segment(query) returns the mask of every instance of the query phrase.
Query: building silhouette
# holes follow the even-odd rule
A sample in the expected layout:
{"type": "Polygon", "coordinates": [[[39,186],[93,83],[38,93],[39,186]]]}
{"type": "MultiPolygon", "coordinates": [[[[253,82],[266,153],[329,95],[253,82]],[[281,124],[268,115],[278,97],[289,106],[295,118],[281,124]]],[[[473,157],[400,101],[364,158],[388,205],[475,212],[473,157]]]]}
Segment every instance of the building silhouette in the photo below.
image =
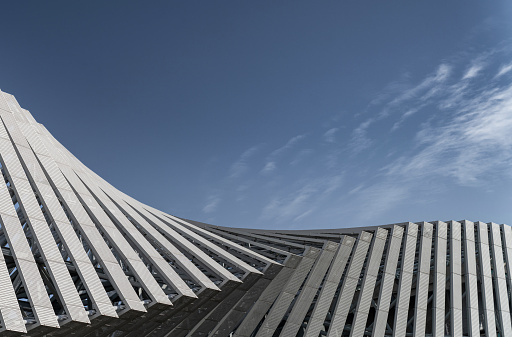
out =
{"type": "Polygon", "coordinates": [[[200,336],[267,337],[370,336],[512,336],[511,318],[512,262],[512,227],[491,223],[463,221],[404,223],[376,227],[315,230],[263,230],[220,227],[180,218],[143,204],[116,189],[84,165],[68,151],[9,94],[0,92],[0,162],[4,183],[0,185],[0,240],[2,247],[0,266],[0,336],[200,336]]]}

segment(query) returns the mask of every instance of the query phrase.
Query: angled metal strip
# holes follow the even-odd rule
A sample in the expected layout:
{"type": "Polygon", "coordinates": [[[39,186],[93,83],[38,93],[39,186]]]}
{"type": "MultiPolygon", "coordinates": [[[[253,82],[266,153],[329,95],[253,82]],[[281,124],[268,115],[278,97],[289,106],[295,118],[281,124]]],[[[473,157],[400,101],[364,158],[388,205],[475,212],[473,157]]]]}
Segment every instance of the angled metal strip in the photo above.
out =
{"type": "Polygon", "coordinates": [[[7,331],[27,333],[26,330],[24,321],[18,302],[5,261],[3,254],[0,251],[0,292],[1,296],[0,307],[0,317],[2,328],[0,328],[0,332],[7,331]]]}
{"type": "MultiPolygon", "coordinates": [[[[187,284],[181,279],[177,273],[162,257],[156,250],[128,219],[112,202],[104,193],[103,191],[94,185],[94,183],[88,181],[88,177],[78,172],[79,177],[81,178],[84,185],[90,189],[90,193],[96,200],[96,201],[109,216],[111,220],[117,224],[117,229],[123,232],[133,243],[141,254],[145,256],[153,265],[153,266],[166,281],[181,295],[195,298],[196,296],[187,284]]],[[[159,291],[160,295],[158,298],[159,303],[170,305],[171,304],[167,297],[159,291]]],[[[120,248],[126,246],[120,243],[120,248]]]]}
{"type": "Polygon", "coordinates": [[[20,274],[24,287],[31,304],[35,318],[40,325],[58,328],[59,325],[42,279],[23,230],[11,200],[9,193],[5,184],[0,184],[0,218],[5,236],[12,251],[15,262],[20,274]]]}
{"type": "Polygon", "coordinates": [[[429,289],[429,284],[430,270],[433,229],[433,224],[425,222],[421,226],[421,238],[419,251],[420,255],[418,259],[419,260],[417,277],[415,310],[414,317],[414,325],[413,334],[418,337],[425,336],[427,313],[427,305],[429,289]]]}
{"type": "Polygon", "coordinates": [[[224,279],[239,282],[239,279],[230,272],[221,266],[214,260],[200,249],[181,235],[152,214],[146,211],[136,203],[130,203],[126,200],[123,201],[131,207],[126,209],[129,214],[132,215],[134,210],[142,214],[158,229],[162,231],[161,234],[165,234],[167,239],[173,243],[181,247],[185,250],[191,253],[199,260],[215,273],[224,279]]]}
{"type": "Polygon", "coordinates": [[[409,307],[414,266],[418,231],[418,225],[413,223],[408,223],[406,236],[403,251],[402,262],[400,270],[400,278],[397,295],[397,303],[395,307],[395,315],[393,336],[398,337],[405,336],[407,327],[407,322],[409,307]]]}
{"type": "Polygon", "coordinates": [[[271,337],[274,333],[283,318],[305,279],[322,250],[310,246],[304,253],[303,258],[293,275],[289,280],[281,293],[276,300],[267,317],[264,321],[260,329],[256,335],[256,337],[271,337]]]}
{"type": "Polygon", "coordinates": [[[10,178],[20,206],[26,215],[26,220],[35,238],[35,243],[39,247],[39,251],[46,264],[50,276],[61,302],[69,318],[74,321],[89,323],[88,315],[85,311],[81,300],[76,289],[51,232],[47,224],[44,216],[35,197],[31,185],[23,167],[34,170],[38,164],[28,147],[28,143],[22,134],[11,115],[0,111],[1,120],[0,128],[6,128],[8,133],[13,139],[17,138],[14,144],[5,139],[0,139],[0,149],[5,172],[10,178]],[[21,152],[25,153],[25,158],[21,157],[21,152]]]}
{"type": "MultiPolygon", "coordinates": [[[[260,274],[261,272],[256,269],[228,252],[224,249],[220,247],[182,225],[169,218],[165,219],[165,223],[168,227],[170,225],[172,228],[181,234],[194,240],[201,244],[204,247],[210,250],[219,256],[233,264],[246,272],[260,274]]],[[[145,213],[143,214],[152,213],[144,209],[145,213]]],[[[159,219],[162,220],[163,216],[159,219]]]]}
{"type": "MultiPolygon", "coordinates": [[[[95,305],[98,314],[103,314],[114,317],[118,317],[117,316],[106,293],[103,289],[102,285],[76,235],[63,210],[38,161],[33,151],[23,147],[19,147],[19,153],[24,160],[24,166],[29,173],[32,184],[40,196],[40,201],[44,206],[50,219],[53,223],[56,231],[62,239],[62,243],[73,261],[86,289],[95,305]],[[97,292],[93,289],[101,289],[97,292]]],[[[25,124],[23,128],[20,124],[20,129],[28,142],[30,146],[38,144],[36,147],[42,157],[44,155],[48,156],[48,152],[39,141],[38,136],[31,125],[25,124]]]]}
{"type": "Polygon", "coordinates": [[[387,252],[385,265],[382,277],[380,290],[378,298],[378,306],[376,311],[376,315],[372,332],[372,337],[383,337],[386,331],[386,327],[391,301],[391,297],[393,292],[399,255],[404,232],[404,227],[395,224],[392,229],[388,251],[387,252]]]}
{"type": "Polygon", "coordinates": [[[464,238],[463,242],[464,250],[464,258],[466,274],[465,276],[466,298],[467,308],[468,326],[470,337],[480,336],[479,305],[477,283],[478,279],[476,265],[475,234],[474,223],[467,221],[463,221],[462,223],[464,231],[464,238]]]}
{"type": "Polygon", "coordinates": [[[247,337],[251,336],[253,332],[275,301],[294,273],[303,258],[302,256],[290,255],[284,263],[284,267],[263,292],[235,331],[232,337],[247,337]]]}
{"type": "Polygon", "coordinates": [[[118,199],[115,203],[118,208],[123,212],[129,215],[133,222],[135,222],[145,234],[153,240],[158,245],[160,250],[171,259],[175,260],[178,265],[196,282],[203,287],[211,289],[218,290],[218,287],[177,248],[142,217],[139,213],[134,210],[122,200],[118,199]]]}
{"type": "Polygon", "coordinates": [[[463,333],[462,308],[462,262],[461,258],[462,250],[462,230],[460,222],[451,221],[449,224],[450,230],[450,299],[451,305],[450,320],[451,334],[455,337],[462,337],[463,333]]]}
{"type": "Polygon", "coordinates": [[[337,301],[328,331],[327,337],[340,337],[342,334],[344,329],[347,316],[354,297],[355,292],[363,266],[365,260],[372,240],[373,234],[362,231],[358,238],[354,253],[353,255],[337,301]]]}
{"type": "Polygon", "coordinates": [[[236,244],[220,236],[206,230],[193,225],[184,220],[157,210],[153,208],[151,209],[156,212],[171,219],[193,231],[199,234],[215,241],[220,245],[224,245],[229,247],[240,252],[249,256],[257,260],[265,262],[269,264],[275,264],[276,262],[245,247],[236,244]]]}
{"type": "Polygon", "coordinates": [[[383,228],[378,228],[375,234],[370,252],[368,264],[364,276],[360,292],[359,300],[356,307],[355,315],[350,334],[351,337],[361,336],[365,334],[366,324],[371,305],[371,303],[375,289],[375,286],[381,263],[384,249],[388,236],[388,230],[383,228]]]}
{"type": "MultiPolygon", "coordinates": [[[[62,165],[61,170],[70,183],[73,188],[76,188],[75,192],[78,198],[107,238],[112,246],[113,246],[126,264],[130,266],[131,271],[135,274],[141,285],[151,298],[154,301],[158,303],[169,304],[169,300],[154,278],[149,272],[145,264],[141,261],[139,256],[134,250],[94,198],[89,192],[83,183],[75,174],[70,167],[62,165]]],[[[134,301],[141,302],[138,298],[134,301]]],[[[116,259],[114,263],[118,264],[116,259]]]]}
{"type": "MultiPolygon", "coordinates": [[[[216,336],[220,337],[229,335],[234,329],[252,309],[267,288],[271,286],[273,281],[285,267],[280,265],[270,265],[265,272],[263,277],[259,277],[255,284],[250,287],[235,305],[230,306],[221,302],[218,308],[216,308],[208,318],[208,319],[217,321],[218,322],[214,328],[208,333],[212,336],[216,336]],[[229,308],[225,314],[220,313],[225,310],[229,308]]],[[[234,292],[238,290],[237,288],[234,292]]]]}
{"type": "Polygon", "coordinates": [[[493,265],[493,269],[495,273],[494,282],[494,288],[498,295],[496,296],[500,326],[498,329],[502,336],[508,336],[512,335],[512,330],[509,296],[507,288],[507,282],[505,272],[505,267],[501,236],[501,230],[499,225],[494,223],[490,223],[491,235],[491,250],[493,265]]]}
{"type": "MultiPolygon", "coordinates": [[[[49,142],[43,136],[40,139],[48,151],[51,157],[42,156],[38,158],[49,177],[49,181],[58,197],[69,211],[69,215],[88,243],[89,246],[101,264],[103,269],[108,276],[110,281],[125,304],[127,309],[132,309],[140,311],[146,311],[120,266],[93,223],[85,211],[81,203],[65,178],[55,159],[64,161],[65,159],[55,154],[55,150],[49,142]]],[[[94,291],[104,291],[103,286],[99,289],[94,287],[94,291]]]]}
{"type": "Polygon", "coordinates": [[[343,236],[333,261],[330,266],[327,277],[321,290],[310,318],[304,334],[305,337],[317,337],[324,328],[324,322],[337,288],[339,284],[349,258],[354,246],[356,239],[350,236],[343,236]]]}
{"type": "Polygon", "coordinates": [[[325,275],[339,246],[337,243],[328,240],[324,245],[320,255],[312,269],[301,292],[297,298],[284,326],[281,333],[285,336],[295,336],[300,328],[316,294],[317,294],[325,275]]]}
{"type": "Polygon", "coordinates": [[[443,222],[436,222],[435,249],[435,262],[433,288],[433,312],[432,316],[433,328],[433,337],[445,337],[445,298],[447,274],[446,262],[447,258],[447,224],[443,222]]]}
{"type": "Polygon", "coordinates": [[[489,239],[488,234],[489,230],[487,224],[482,222],[476,223],[478,236],[480,275],[482,286],[481,293],[483,301],[485,322],[484,323],[486,336],[491,337],[496,337],[496,331],[495,310],[493,288],[493,282],[490,261],[491,261],[490,254],[489,239]]]}

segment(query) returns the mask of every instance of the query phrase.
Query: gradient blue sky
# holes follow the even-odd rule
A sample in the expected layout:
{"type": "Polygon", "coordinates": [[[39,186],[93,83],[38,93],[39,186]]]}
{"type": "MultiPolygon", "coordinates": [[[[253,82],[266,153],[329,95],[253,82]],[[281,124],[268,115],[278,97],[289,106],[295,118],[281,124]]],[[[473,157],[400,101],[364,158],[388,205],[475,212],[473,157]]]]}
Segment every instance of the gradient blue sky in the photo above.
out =
{"type": "Polygon", "coordinates": [[[362,226],[408,221],[463,219],[512,224],[512,2],[508,1],[168,1],[135,2],[131,1],[27,1],[2,4],[0,63],[0,89],[10,93],[83,162],[122,191],[143,202],[175,215],[226,226],[293,229],[362,226]]]}

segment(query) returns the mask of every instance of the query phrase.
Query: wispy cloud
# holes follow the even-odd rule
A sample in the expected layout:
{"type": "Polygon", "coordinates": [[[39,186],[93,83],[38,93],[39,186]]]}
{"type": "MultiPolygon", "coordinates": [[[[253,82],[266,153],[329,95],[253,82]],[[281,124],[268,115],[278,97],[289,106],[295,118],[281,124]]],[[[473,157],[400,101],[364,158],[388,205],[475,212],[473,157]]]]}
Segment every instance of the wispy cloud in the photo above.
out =
{"type": "Polygon", "coordinates": [[[260,146],[254,146],[244,151],[240,156],[237,161],[234,162],[231,166],[229,170],[229,177],[232,178],[236,178],[241,176],[241,175],[247,171],[248,167],[248,160],[258,151],[259,147],[260,146]]]}
{"type": "Polygon", "coordinates": [[[331,143],[335,142],[335,136],[336,132],[340,129],[336,128],[331,128],[324,133],[323,138],[325,142],[331,143]]]}
{"type": "Polygon", "coordinates": [[[203,213],[209,214],[215,212],[217,209],[219,205],[222,200],[219,195],[210,195],[207,199],[206,203],[202,209],[203,213]]]}
{"type": "Polygon", "coordinates": [[[287,141],[287,143],[283,146],[273,151],[270,155],[270,157],[276,157],[280,155],[293,147],[301,140],[305,138],[305,136],[303,133],[302,135],[298,135],[293,137],[287,141]]]}
{"type": "Polygon", "coordinates": [[[464,80],[466,79],[470,79],[476,77],[483,68],[483,65],[481,64],[474,64],[467,70],[462,79],[464,80]]]}
{"type": "Polygon", "coordinates": [[[309,156],[313,154],[315,152],[311,149],[303,149],[299,151],[299,152],[295,157],[290,163],[290,165],[296,165],[300,163],[304,160],[309,156]]]}
{"type": "Polygon", "coordinates": [[[261,172],[262,174],[266,174],[270,173],[276,169],[276,166],[275,162],[267,162],[265,166],[264,167],[261,172]]]}
{"type": "MultiPolygon", "coordinates": [[[[442,63],[438,68],[436,72],[426,78],[417,85],[405,91],[395,98],[390,102],[389,106],[396,106],[404,102],[404,101],[412,99],[419,96],[419,94],[433,88],[434,86],[442,84],[446,80],[447,80],[452,70],[452,66],[442,63]]],[[[423,100],[431,96],[429,95],[423,99],[423,100]]]]}
{"type": "Polygon", "coordinates": [[[367,130],[370,125],[377,120],[374,118],[370,118],[360,124],[357,128],[353,130],[351,140],[350,147],[353,153],[358,153],[371,146],[372,142],[370,138],[367,135],[367,130]]]}
{"type": "MultiPolygon", "coordinates": [[[[512,84],[504,84],[485,80],[489,63],[482,61],[485,57],[477,57],[458,80],[449,77],[453,67],[443,63],[434,75],[430,75],[405,93],[400,93],[380,104],[385,108],[405,111],[394,121],[391,131],[399,129],[406,119],[411,118],[411,125],[408,131],[414,136],[409,138],[408,145],[399,147],[400,157],[388,160],[386,165],[368,181],[355,187],[349,192],[351,204],[362,221],[375,218],[410,199],[414,192],[419,190],[428,192],[422,196],[422,200],[428,199],[429,194],[436,195],[448,184],[463,186],[487,186],[490,181],[506,174],[510,175],[512,164],[512,84]],[[417,115],[419,111],[429,111],[428,115],[417,115]],[[478,81],[469,81],[478,77],[478,81]]],[[[368,118],[355,129],[353,135],[354,144],[364,149],[380,139],[378,134],[373,140],[368,137],[369,126],[381,127],[384,116],[378,114],[368,118]]],[[[512,71],[512,64],[501,67],[495,78],[512,71]]]]}
{"type": "Polygon", "coordinates": [[[343,180],[343,174],[330,176],[318,178],[306,183],[303,185],[284,194],[274,196],[263,208],[261,216],[262,220],[271,220],[278,223],[287,222],[292,222],[300,220],[309,215],[318,207],[335,191],[341,187],[343,180]]]}
{"type": "Polygon", "coordinates": [[[501,67],[499,71],[498,72],[495,77],[497,78],[510,72],[511,70],[512,72],[512,63],[501,67]]]}

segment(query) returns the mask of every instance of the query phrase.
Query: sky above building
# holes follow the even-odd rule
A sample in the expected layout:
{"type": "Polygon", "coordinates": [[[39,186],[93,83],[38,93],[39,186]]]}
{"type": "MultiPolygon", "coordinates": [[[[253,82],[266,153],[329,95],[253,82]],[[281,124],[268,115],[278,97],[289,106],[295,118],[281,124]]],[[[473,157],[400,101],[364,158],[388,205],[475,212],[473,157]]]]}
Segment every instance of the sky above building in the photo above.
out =
{"type": "Polygon", "coordinates": [[[0,63],[0,89],[16,96],[19,102],[82,162],[122,191],[147,204],[178,216],[220,225],[239,227],[297,229],[366,226],[408,221],[469,220],[512,224],[512,5],[511,1],[467,1],[461,2],[445,1],[200,1],[87,1],[27,1],[2,4],[0,63]]]}

